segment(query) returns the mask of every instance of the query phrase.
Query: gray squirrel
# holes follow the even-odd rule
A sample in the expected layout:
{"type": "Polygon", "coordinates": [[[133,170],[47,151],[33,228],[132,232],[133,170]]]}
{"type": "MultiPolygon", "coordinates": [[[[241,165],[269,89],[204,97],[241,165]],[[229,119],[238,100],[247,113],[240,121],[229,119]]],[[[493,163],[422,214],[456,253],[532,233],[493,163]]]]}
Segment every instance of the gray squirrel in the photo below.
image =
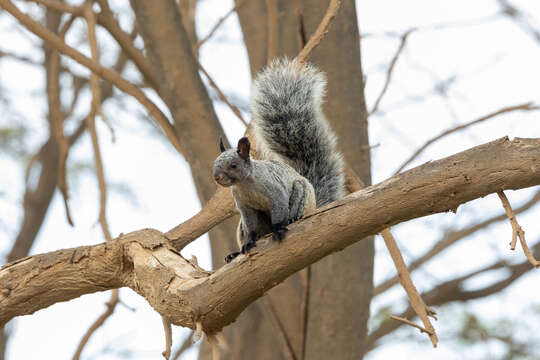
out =
{"type": "Polygon", "coordinates": [[[245,137],[240,139],[237,148],[227,150],[220,139],[221,153],[214,162],[213,177],[220,186],[230,187],[241,218],[237,233],[238,241],[242,244],[240,252],[231,253],[224,260],[229,262],[241,253],[245,254],[255,245],[258,238],[271,232],[274,240],[281,241],[284,237],[288,225],[316,208],[343,197],[345,193],[342,156],[336,148],[336,138],[321,109],[326,85],[326,75],[310,64],[300,65],[295,60],[282,59],[274,61],[257,76],[253,84],[253,94],[251,99],[252,131],[260,161],[250,157],[250,141],[245,137]]]}

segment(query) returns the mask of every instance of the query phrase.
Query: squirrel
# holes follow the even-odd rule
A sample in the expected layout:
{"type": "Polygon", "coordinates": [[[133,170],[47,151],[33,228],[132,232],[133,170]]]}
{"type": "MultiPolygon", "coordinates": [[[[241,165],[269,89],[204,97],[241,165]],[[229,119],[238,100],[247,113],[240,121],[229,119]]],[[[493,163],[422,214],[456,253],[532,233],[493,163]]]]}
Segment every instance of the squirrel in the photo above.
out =
{"type": "Polygon", "coordinates": [[[241,216],[236,236],[241,246],[240,252],[233,252],[224,259],[229,262],[241,253],[245,254],[255,245],[258,238],[271,232],[274,240],[281,241],[284,237],[288,225],[316,208],[343,197],[345,192],[342,156],[336,148],[336,137],[323,114],[322,106],[326,85],[326,75],[311,64],[300,65],[296,60],[280,59],[274,61],[259,74],[254,81],[251,101],[252,131],[260,161],[250,157],[250,140],[245,137],[240,139],[236,149],[227,150],[220,139],[221,154],[216,158],[213,168],[214,179],[220,186],[231,187],[233,198],[241,216]]]}

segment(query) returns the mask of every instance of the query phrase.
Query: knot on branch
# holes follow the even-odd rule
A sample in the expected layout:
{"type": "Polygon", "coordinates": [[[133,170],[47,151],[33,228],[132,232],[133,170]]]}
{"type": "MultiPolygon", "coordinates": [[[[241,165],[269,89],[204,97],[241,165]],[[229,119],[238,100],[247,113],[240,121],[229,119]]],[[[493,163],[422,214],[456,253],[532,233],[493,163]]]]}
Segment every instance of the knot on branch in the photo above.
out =
{"type": "Polygon", "coordinates": [[[119,240],[123,242],[126,259],[133,267],[132,275],[128,282],[128,286],[147,299],[153,308],[172,324],[195,329],[205,309],[201,309],[202,304],[207,302],[203,299],[204,294],[198,294],[197,287],[207,281],[211,273],[199,267],[196,263],[183,258],[175,249],[165,235],[155,229],[145,229],[121,236],[119,240]]]}

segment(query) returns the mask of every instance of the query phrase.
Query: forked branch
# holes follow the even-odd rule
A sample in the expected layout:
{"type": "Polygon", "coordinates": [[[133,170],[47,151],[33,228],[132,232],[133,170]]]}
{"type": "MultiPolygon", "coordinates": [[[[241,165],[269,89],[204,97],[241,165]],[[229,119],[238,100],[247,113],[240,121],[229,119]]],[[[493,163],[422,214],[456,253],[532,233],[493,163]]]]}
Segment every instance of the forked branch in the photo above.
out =
{"type": "Polygon", "coordinates": [[[517,238],[519,238],[521,246],[528,260],[532,265],[536,267],[540,267],[540,262],[534,258],[529,248],[525,239],[525,233],[520,226],[517,221],[508,199],[502,190],[497,193],[501,201],[512,227],[512,239],[510,243],[510,247],[513,251],[515,249],[517,238]]]}
{"type": "Polygon", "coordinates": [[[429,309],[424,302],[418,292],[410,276],[400,251],[394,238],[389,229],[385,229],[381,233],[398,273],[399,279],[402,286],[406,292],[412,307],[418,316],[424,324],[424,328],[421,327],[405,319],[393,317],[395,320],[404,321],[408,324],[417,327],[428,334],[433,345],[435,348],[437,346],[438,340],[435,330],[428,317],[428,315],[434,314],[433,310],[429,309]]]}
{"type": "Polygon", "coordinates": [[[141,294],[161,314],[165,314],[171,323],[195,329],[197,322],[207,334],[214,334],[236,319],[244,308],[290,275],[328,255],[395,224],[426,215],[450,210],[468,201],[505,189],[515,189],[540,185],[540,139],[516,139],[512,141],[504,138],[443,159],[425,164],[373,186],[367,187],[320,209],[292,225],[285,240],[278,245],[263,238],[248,258],[241,256],[213,273],[206,272],[191,262],[181,257],[164,235],[157,231],[148,229],[122,236],[110,243],[64,250],[25,258],[7,265],[0,272],[0,325],[16,316],[28,314],[57,302],[71,299],[86,293],[127,286],[141,294]]]}

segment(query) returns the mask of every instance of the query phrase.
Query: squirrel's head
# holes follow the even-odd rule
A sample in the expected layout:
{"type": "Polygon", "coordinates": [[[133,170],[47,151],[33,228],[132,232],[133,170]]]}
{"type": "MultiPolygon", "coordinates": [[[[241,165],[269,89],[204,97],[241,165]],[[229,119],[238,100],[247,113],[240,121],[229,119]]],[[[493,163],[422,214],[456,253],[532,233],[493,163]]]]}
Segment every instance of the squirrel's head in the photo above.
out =
{"type": "Polygon", "coordinates": [[[247,137],[244,137],[239,140],[237,149],[226,149],[221,138],[220,141],[220,145],[221,153],[214,162],[213,172],[213,176],[217,184],[226,187],[231,186],[245,179],[251,173],[251,162],[249,154],[250,150],[250,143],[247,137]]]}

